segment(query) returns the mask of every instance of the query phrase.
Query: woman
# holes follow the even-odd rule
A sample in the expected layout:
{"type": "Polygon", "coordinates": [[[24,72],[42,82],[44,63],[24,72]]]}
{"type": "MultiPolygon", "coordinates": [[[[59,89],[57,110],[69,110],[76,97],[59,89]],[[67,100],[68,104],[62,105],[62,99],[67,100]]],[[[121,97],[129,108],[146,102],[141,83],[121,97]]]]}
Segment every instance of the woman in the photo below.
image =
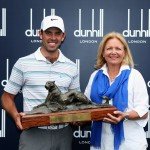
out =
{"type": "Polygon", "coordinates": [[[91,150],[146,150],[147,146],[146,136],[143,127],[147,124],[148,118],[148,101],[149,99],[145,82],[140,72],[134,69],[134,65],[131,53],[127,43],[124,37],[120,34],[115,32],[111,32],[104,36],[103,40],[100,44],[98,52],[96,66],[95,66],[97,70],[92,73],[85,91],[85,95],[94,102],[100,104],[105,102],[103,97],[111,99],[108,101],[117,108],[117,111],[114,111],[114,115],[109,114],[101,121],[93,121],[91,129],[91,150]]]}

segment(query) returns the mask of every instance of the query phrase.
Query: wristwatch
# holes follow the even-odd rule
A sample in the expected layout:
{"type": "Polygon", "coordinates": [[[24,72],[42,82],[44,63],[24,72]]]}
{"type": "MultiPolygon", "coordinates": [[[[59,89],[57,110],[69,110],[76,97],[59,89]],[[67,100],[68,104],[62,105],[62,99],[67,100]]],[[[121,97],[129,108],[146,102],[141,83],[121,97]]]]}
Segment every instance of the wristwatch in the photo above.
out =
{"type": "Polygon", "coordinates": [[[125,112],[125,120],[129,120],[129,112],[125,112]]]}

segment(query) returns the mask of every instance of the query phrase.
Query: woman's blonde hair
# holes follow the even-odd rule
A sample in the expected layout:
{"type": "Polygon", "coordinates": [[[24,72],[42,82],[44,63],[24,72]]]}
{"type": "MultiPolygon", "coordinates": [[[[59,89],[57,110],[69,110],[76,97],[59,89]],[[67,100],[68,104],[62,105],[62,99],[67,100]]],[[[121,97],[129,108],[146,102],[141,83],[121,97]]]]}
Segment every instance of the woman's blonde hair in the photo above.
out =
{"type": "Polygon", "coordinates": [[[95,68],[98,69],[102,67],[106,62],[104,57],[103,56],[104,49],[106,44],[108,40],[115,38],[116,38],[124,45],[125,55],[124,60],[123,58],[122,64],[124,64],[129,65],[132,69],[134,66],[134,64],[131,52],[127,43],[125,39],[122,34],[121,34],[117,32],[111,32],[105,35],[100,43],[98,50],[96,63],[95,68]]]}

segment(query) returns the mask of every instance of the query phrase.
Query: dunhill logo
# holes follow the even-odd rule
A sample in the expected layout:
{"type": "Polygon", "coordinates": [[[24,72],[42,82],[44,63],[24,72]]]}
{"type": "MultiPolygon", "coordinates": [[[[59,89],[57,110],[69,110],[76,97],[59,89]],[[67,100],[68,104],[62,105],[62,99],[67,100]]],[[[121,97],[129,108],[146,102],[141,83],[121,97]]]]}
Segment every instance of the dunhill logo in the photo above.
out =
{"type": "MultiPolygon", "coordinates": [[[[39,29],[34,30],[33,27],[33,13],[31,8],[30,11],[30,29],[28,29],[25,31],[25,35],[29,37],[33,37],[31,36],[35,37],[39,36],[39,29]]],[[[45,8],[43,11],[44,15],[45,13],[45,8]]]]}
{"type": "Polygon", "coordinates": [[[2,29],[0,29],[0,36],[6,36],[6,8],[2,8],[2,29]]]}
{"type": "Polygon", "coordinates": [[[9,76],[9,59],[6,59],[6,79],[2,80],[1,83],[1,84],[4,88],[6,84],[7,84],[9,76]]]}
{"type": "Polygon", "coordinates": [[[143,15],[143,9],[141,9],[141,16],[140,25],[140,29],[138,30],[131,30],[130,23],[131,23],[130,14],[130,9],[128,9],[128,15],[127,28],[128,29],[124,30],[122,34],[126,37],[150,37],[150,10],[149,8],[148,15],[148,30],[144,30],[143,27],[144,22],[143,15]]]}
{"type": "Polygon", "coordinates": [[[74,137],[77,138],[87,138],[91,137],[91,131],[82,131],[80,127],[79,125],[78,130],[75,130],[73,134],[74,137]]]}
{"type": "MultiPolygon", "coordinates": [[[[33,12],[31,7],[30,12],[30,28],[25,31],[25,35],[29,37],[38,37],[39,35],[39,29],[33,29],[33,12]]],[[[51,9],[51,15],[55,15],[55,9],[51,9]]],[[[43,19],[46,15],[45,16],[46,12],[44,8],[43,11],[43,19]]],[[[54,20],[54,19],[53,18],[53,20],[54,20]]]]}
{"type": "Polygon", "coordinates": [[[5,135],[6,131],[5,133],[6,127],[6,114],[5,110],[2,109],[1,112],[1,118],[0,116],[1,120],[1,124],[0,137],[5,137],[5,135]]]}
{"type": "Polygon", "coordinates": [[[99,30],[97,30],[96,31],[95,26],[94,22],[95,23],[94,17],[95,13],[94,15],[94,9],[92,9],[92,16],[91,25],[91,29],[85,30],[86,29],[82,29],[82,21],[83,21],[81,17],[81,11],[83,10],[79,9],[79,29],[74,31],[74,36],[77,37],[103,37],[103,24],[104,16],[103,18],[104,14],[104,10],[102,9],[100,9],[99,20],[99,30]]]}
{"type": "MultiPolygon", "coordinates": [[[[1,120],[1,124],[0,137],[5,137],[5,135],[6,131],[5,133],[6,127],[6,114],[5,110],[2,109],[1,112],[1,118],[0,116],[1,120]]],[[[3,87],[7,84],[9,76],[9,59],[7,59],[6,62],[6,79],[2,80],[1,84],[3,87]]]]}

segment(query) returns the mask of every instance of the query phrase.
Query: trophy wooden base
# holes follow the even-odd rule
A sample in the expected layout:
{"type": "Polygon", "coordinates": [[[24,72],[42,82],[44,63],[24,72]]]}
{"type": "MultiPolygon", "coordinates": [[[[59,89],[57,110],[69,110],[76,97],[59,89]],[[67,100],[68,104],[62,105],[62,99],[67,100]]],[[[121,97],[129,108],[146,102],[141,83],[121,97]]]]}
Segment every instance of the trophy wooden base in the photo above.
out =
{"type": "Polygon", "coordinates": [[[80,110],[76,110],[68,111],[58,112],[46,114],[39,114],[27,115],[23,116],[21,120],[23,128],[23,129],[32,128],[30,127],[45,126],[55,124],[69,123],[72,122],[80,122],[96,120],[102,120],[107,114],[108,113],[112,114],[115,110],[118,110],[115,107],[111,106],[110,107],[98,108],[86,109],[80,110]]]}

